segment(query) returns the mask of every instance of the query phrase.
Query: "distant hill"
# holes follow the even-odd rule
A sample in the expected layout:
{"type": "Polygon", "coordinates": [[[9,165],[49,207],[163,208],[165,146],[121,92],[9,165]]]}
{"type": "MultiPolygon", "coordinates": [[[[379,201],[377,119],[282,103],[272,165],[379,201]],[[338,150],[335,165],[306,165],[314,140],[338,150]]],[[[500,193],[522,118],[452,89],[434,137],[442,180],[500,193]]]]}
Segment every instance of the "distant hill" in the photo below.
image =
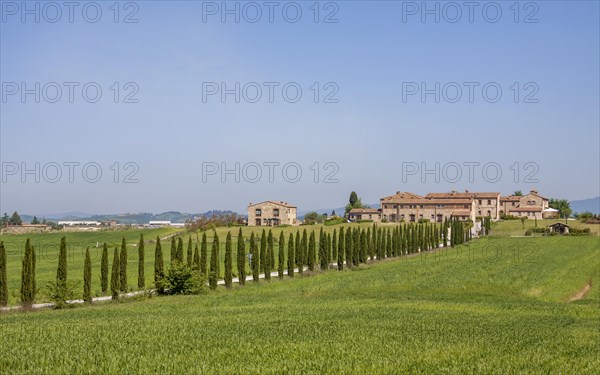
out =
{"type": "MultiPolygon", "coordinates": [[[[37,216],[40,221],[44,218],[48,221],[69,220],[85,220],[108,221],[115,220],[121,224],[144,224],[150,221],[170,221],[174,223],[183,223],[189,220],[203,216],[210,217],[215,215],[236,213],[228,210],[212,210],[201,213],[183,213],[176,211],[171,211],[158,214],[148,213],[134,213],[116,214],[94,215],[86,214],[79,216],[71,213],[63,214],[56,214],[52,216],[37,216]]],[[[20,218],[25,222],[31,222],[33,215],[23,214],[20,218]]]]}
{"type": "Polygon", "coordinates": [[[570,201],[570,205],[573,212],[579,213],[588,211],[596,214],[600,214],[600,195],[598,197],[580,200],[570,201]]]}

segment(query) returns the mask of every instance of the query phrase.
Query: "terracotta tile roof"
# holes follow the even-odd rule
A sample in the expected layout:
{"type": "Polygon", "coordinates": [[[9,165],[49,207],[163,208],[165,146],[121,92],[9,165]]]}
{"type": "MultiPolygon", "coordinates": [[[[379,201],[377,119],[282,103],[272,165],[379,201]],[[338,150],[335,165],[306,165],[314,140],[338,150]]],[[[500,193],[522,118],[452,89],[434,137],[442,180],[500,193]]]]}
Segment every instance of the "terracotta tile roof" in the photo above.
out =
{"type": "Polygon", "coordinates": [[[452,199],[465,198],[484,199],[482,198],[489,199],[495,199],[500,196],[500,192],[467,192],[469,191],[462,192],[458,192],[454,191],[447,193],[430,193],[425,196],[427,198],[448,198],[452,199]]]}
{"type": "Polygon", "coordinates": [[[513,195],[509,196],[501,196],[500,199],[501,202],[517,202],[520,200],[521,196],[516,196],[513,195]]]}
{"type": "Polygon", "coordinates": [[[524,195],[531,195],[535,196],[544,200],[548,200],[548,198],[542,196],[536,193],[534,193],[530,192],[530,193],[524,195]]]}
{"type": "Polygon", "coordinates": [[[428,199],[424,198],[416,199],[408,199],[396,198],[393,196],[391,197],[382,198],[381,201],[382,204],[393,204],[416,205],[423,205],[427,206],[436,205],[468,205],[472,204],[472,199],[428,199]]]}
{"type": "Polygon", "coordinates": [[[380,200],[401,199],[423,199],[423,197],[412,193],[406,192],[397,192],[396,194],[382,198],[380,200]]]}
{"type": "Polygon", "coordinates": [[[433,205],[460,204],[471,204],[472,200],[469,198],[455,197],[450,199],[444,198],[431,197],[429,198],[406,192],[398,192],[394,195],[385,197],[380,199],[381,204],[400,204],[433,205]]]}
{"type": "Polygon", "coordinates": [[[372,208],[354,208],[349,211],[350,214],[379,214],[382,212],[378,209],[372,208]]]}
{"type": "Polygon", "coordinates": [[[259,205],[263,205],[267,203],[269,203],[280,206],[290,208],[297,208],[296,206],[290,205],[286,202],[281,201],[277,202],[268,200],[270,201],[265,201],[258,203],[252,204],[251,202],[248,206],[249,208],[255,206],[259,205]]]}

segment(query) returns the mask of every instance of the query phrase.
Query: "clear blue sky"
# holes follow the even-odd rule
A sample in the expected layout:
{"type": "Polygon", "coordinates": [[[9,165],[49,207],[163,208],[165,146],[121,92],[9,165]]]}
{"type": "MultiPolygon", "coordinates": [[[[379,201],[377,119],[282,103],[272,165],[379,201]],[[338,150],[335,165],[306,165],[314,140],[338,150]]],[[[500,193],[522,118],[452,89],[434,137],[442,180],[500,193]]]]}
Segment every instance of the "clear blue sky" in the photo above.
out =
{"type": "MultiPolygon", "coordinates": [[[[69,22],[67,7],[55,24],[44,20],[56,17],[55,10],[41,6],[39,23],[2,1],[0,71],[5,102],[1,102],[1,160],[4,165],[0,196],[0,211],[36,214],[75,211],[94,213],[185,211],[198,212],[210,209],[228,209],[244,212],[247,203],[270,199],[287,201],[303,209],[343,206],[352,189],[368,204],[400,190],[418,193],[467,189],[507,193],[535,188],[544,196],[577,199],[597,196],[600,188],[599,2],[595,1],[539,1],[532,8],[521,2],[516,24],[513,2],[499,2],[502,15],[493,23],[495,8],[487,9],[488,21],[481,15],[486,2],[480,2],[470,23],[467,7],[455,24],[456,11],[440,1],[440,23],[429,14],[423,23],[410,2],[343,1],[329,7],[322,1],[317,24],[311,2],[298,2],[303,13],[297,23],[287,22],[281,14],[286,2],[277,3],[272,24],[265,6],[257,23],[248,23],[240,12],[240,24],[230,14],[223,24],[220,13],[209,15],[214,3],[150,1],[136,2],[138,10],[121,3],[118,24],[113,21],[112,1],[101,3],[102,17],[94,24],[82,18],[82,5],[74,10],[74,23],[69,22]],[[299,103],[286,103],[278,87],[270,104],[266,85],[259,103],[212,95],[203,102],[203,82],[233,83],[295,82],[303,89],[299,103]],[[402,162],[426,163],[429,168],[472,162],[498,164],[503,174],[498,181],[486,181],[477,167],[472,183],[465,174],[456,183],[428,174],[424,183],[418,174],[402,178],[402,162]],[[201,180],[204,162],[247,165],[278,161],[273,182],[269,182],[265,165],[260,182],[235,181],[231,174],[223,184],[218,174],[201,180]],[[453,87],[436,103],[433,95],[403,97],[403,82],[426,83],[428,88],[449,83],[479,82],[472,104],[465,85],[460,101],[452,104],[453,87]],[[12,83],[42,86],[54,81],[63,86],[61,100],[52,104],[52,86],[37,104],[32,96],[8,95],[12,83]],[[339,90],[334,96],[338,103],[323,103],[324,96],[334,89],[321,87],[319,103],[313,103],[312,83],[334,82],[339,90]],[[86,103],[79,89],[87,82],[97,82],[103,92],[98,103],[86,103]],[[282,178],[281,165],[295,161],[304,172],[299,182],[291,184],[282,178]],[[97,183],[86,182],[81,175],[81,165],[95,161],[104,172],[97,183]],[[33,167],[37,161],[48,173],[36,184],[34,175],[9,172],[12,165],[33,167]],[[484,100],[480,87],[492,81],[502,88],[502,96],[495,104],[484,100]],[[136,162],[138,183],[123,184],[125,162],[136,162]],[[126,81],[137,84],[136,103],[123,103],[126,81]],[[326,162],[337,163],[336,183],[323,183],[326,162]],[[537,163],[536,183],[526,182],[526,162],[537,163]],[[68,182],[66,162],[79,162],[73,182],[68,182]],[[64,82],[78,82],[72,104],[64,82]],[[61,165],[62,177],[57,183],[48,182],[55,176],[52,162],[61,165]],[[114,104],[112,82],[120,82],[120,103],[114,104]],[[119,184],[109,168],[115,161],[120,163],[119,184]],[[526,95],[537,89],[537,103],[523,103],[526,95]],[[315,183],[311,164],[320,163],[319,183],[315,183]],[[519,82],[519,103],[514,103],[514,82],[519,82]],[[133,11],[138,23],[121,22],[133,11]],[[512,165],[517,161],[521,170],[516,182],[512,165]],[[321,22],[330,13],[337,23],[321,22]],[[529,16],[538,23],[522,22],[529,16]]],[[[240,2],[240,11],[252,19],[255,10],[240,2]]],[[[288,17],[294,17],[295,8],[288,6],[288,17]]],[[[88,9],[88,17],[95,18],[94,9],[88,9]]]]}

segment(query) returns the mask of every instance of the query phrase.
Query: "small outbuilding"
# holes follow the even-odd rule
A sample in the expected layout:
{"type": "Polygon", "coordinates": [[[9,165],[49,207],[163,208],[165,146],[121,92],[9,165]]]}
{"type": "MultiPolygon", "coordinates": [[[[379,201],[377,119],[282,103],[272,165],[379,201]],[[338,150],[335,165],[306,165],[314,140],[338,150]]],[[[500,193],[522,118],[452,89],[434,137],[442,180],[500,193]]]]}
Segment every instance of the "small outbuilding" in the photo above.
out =
{"type": "Polygon", "coordinates": [[[552,232],[560,234],[568,234],[570,226],[564,223],[563,223],[558,222],[553,224],[548,226],[548,227],[550,230],[552,232]]]}

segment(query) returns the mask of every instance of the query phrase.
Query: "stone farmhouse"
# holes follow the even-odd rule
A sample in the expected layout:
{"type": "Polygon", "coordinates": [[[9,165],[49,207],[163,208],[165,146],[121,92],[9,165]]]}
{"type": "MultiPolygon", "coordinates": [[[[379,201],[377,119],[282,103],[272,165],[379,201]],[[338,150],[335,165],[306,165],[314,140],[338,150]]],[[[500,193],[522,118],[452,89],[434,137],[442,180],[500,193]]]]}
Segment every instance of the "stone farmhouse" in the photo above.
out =
{"type": "Polygon", "coordinates": [[[254,204],[250,203],[248,207],[248,219],[247,226],[267,226],[290,225],[298,225],[297,216],[297,207],[290,205],[286,202],[280,201],[279,202],[273,201],[266,201],[254,204]]]}
{"type": "Polygon", "coordinates": [[[542,196],[540,196],[536,190],[531,190],[528,194],[521,196],[510,196],[500,197],[500,212],[507,215],[522,217],[526,217],[529,219],[534,219],[551,218],[556,216],[556,210],[549,209],[549,200],[542,196]]]}
{"type": "Polygon", "coordinates": [[[358,209],[353,209],[349,211],[348,216],[348,220],[355,222],[362,220],[371,220],[377,223],[381,222],[381,210],[374,208],[362,208],[358,209]]]}
{"type": "Polygon", "coordinates": [[[446,219],[456,218],[460,220],[468,220],[475,221],[477,217],[485,216],[497,221],[503,215],[509,215],[531,219],[540,219],[553,216],[554,212],[548,205],[548,199],[539,195],[536,190],[531,190],[528,194],[521,196],[501,196],[499,192],[460,192],[454,191],[447,193],[430,193],[424,196],[406,192],[397,192],[393,195],[380,198],[380,209],[352,209],[348,215],[349,221],[366,220],[393,222],[416,222],[420,220],[427,220],[431,222],[442,222],[446,219]]]}

